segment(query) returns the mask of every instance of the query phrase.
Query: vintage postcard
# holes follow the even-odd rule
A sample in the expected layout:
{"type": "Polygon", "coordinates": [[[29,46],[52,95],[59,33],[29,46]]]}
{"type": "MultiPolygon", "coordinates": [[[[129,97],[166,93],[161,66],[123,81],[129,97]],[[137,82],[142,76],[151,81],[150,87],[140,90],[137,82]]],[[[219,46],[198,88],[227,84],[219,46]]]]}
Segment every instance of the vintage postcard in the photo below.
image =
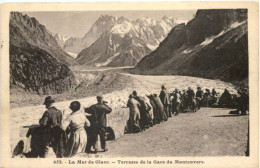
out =
{"type": "Polygon", "coordinates": [[[43,3],[1,3],[1,168],[40,167],[187,167],[200,167],[229,168],[246,167],[255,168],[259,166],[259,113],[258,77],[259,73],[258,2],[156,2],[113,2],[43,3]]]}

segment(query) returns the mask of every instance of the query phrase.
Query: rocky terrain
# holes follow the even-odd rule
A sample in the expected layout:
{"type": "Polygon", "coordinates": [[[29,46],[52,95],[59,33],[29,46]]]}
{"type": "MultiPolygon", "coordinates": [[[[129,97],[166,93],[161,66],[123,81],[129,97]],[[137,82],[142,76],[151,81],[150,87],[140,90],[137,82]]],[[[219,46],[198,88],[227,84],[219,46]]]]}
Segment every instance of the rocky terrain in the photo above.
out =
{"type": "Polygon", "coordinates": [[[240,9],[236,10],[198,10],[194,19],[185,24],[180,24],[174,27],[166,38],[155,51],[154,51],[149,55],[144,57],[137,65],[134,73],[141,74],[173,74],[195,76],[232,81],[241,81],[248,78],[248,35],[247,14],[247,10],[240,9]]]}
{"type": "Polygon", "coordinates": [[[58,44],[56,40],[52,35],[46,28],[46,27],[38,22],[37,19],[28,16],[18,12],[11,12],[10,18],[10,22],[9,26],[10,30],[10,43],[14,45],[14,46],[18,46],[23,45],[24,41],[25,42],[44,50],[50,54],[58,60],[67,65],[75,65],[77,64],[75,60],[69,55],[65,52],[63,50],[58,44]]]}
{"type": "Polygon", "coordinates": [[[26,15],[22,15],[21,13],[13,12],[10,19],[10,49],[9,47],[10,55],[10,81],[11,89],[19,87],[26,91],[33,92],[39,94],[46,94],[61,93],[69,90],[74,87],[75,83],[75,77],[72,72],[67,65],[71,65],[76,64],[73,58],[64,52],[58,45],[54,37],[48,33],[45,27],[38,22],[35,18],[31,18],[26,15]]]}
{"type": "Polygon", "coordinates": [[[115,24],[106,31],[89,47],[84,49],[78,54],[77,61],[80,65],[87,66],[109,66],[113,67],[122,66],[133,66],[137,64],[142,58],[144,56],[148,54],[152,51],[156,49],[161,41],[165,38],[170,30],[177,24],[176,20],[172,18],[168,18],[165,16],[160,20],[156,20],[149,18],[141,18],[130,22],[127,18],[122,17],[115,19],[115,24]]]}
{"type": "Polygon", "coordinates": [[[61,93],[69,90],[75,86],[75,77],[71,70],[64,64],[60,63],[57,59],[45,51],[35,46],[29,45],[31,44],[24,43],[23,46],[15,46],[11,44],[10,49],[10,79],[11,89],[16,87],[20,87],[26,91],[30,92],[34,91],[38,94],[48,94],[61,93]]]}

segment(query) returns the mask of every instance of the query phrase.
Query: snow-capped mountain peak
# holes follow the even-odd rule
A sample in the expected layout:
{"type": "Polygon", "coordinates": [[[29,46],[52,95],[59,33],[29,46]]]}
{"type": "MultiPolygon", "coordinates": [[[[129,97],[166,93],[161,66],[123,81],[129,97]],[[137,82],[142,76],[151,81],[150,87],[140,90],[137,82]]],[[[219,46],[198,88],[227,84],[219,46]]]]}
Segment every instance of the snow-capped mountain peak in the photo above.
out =
{"type": "Polygon", "coordinates": [[[91,65],[96,66],[132,66],[136,64],[141,58],[157,48],[162,40],[166,37],[169,32],[176,24],[173,18],[164,17],[164,19],[157,20],[148,17],[144,17],[131,21],[123,17],[119,17],[109,31],[104,32],[90,47],[86,48],[80,52],[76,60],[81,64],[91,65]]]}
{"type": "Polygon", "coordinates": [[[116,24],[115,27],[114,25],[110,31],[112,34],[118,34],[122,37],[124,37],[125,34],[129,33],[132,28],[133,30],[133,25],[129,22],[125,21],[119,24],[116,24]]]}

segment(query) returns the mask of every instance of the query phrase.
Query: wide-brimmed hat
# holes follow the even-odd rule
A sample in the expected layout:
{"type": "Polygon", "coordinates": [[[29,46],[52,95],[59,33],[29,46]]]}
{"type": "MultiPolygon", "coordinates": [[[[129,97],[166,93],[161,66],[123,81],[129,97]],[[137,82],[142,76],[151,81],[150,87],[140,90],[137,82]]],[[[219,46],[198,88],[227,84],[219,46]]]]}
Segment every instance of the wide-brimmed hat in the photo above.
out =
{"type": "Polygon", "coordinates": [[[137,96],[137,91],[135,89],[132,94],[135,96],[137,96]]]}
{"type": "Polygon", "coordinates": [[[44,104],[43,102],[44,106],[46,104],[50,104],[55,102],[55,101],[51,96],[47,96],[45,99],[44,104]]]}
{"type": "Polygon", "coordinates": [[[95,98],[99,99],[103,99],[103,96],[99,95],[95,98]]]}

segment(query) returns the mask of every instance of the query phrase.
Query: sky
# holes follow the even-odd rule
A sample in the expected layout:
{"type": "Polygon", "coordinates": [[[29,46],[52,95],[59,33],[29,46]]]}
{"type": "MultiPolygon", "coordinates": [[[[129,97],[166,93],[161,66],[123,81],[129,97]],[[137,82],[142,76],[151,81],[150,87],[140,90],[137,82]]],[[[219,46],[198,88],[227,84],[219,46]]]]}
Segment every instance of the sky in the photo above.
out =
{"type": "Polygon", "coordinates": [[[21,13],[26,14],[31,17],[35,17],[41,24],[45,25],[47,29],[53,33],[57,33],[64,36],[77,37],[83,37],[88,31],[98,18],[102,15],[108,15],[118,17],[123,16],[127,18],[131,21],[140,18],[145,17],[149,17],[154,19],[159,20],[164,16],[172,17],[178,19],[189,20],[193,18],[197,10],[162,10],[160,11],[98,11],[70,12],[66,11],[62,12],[23,12],[21,13]]]}

